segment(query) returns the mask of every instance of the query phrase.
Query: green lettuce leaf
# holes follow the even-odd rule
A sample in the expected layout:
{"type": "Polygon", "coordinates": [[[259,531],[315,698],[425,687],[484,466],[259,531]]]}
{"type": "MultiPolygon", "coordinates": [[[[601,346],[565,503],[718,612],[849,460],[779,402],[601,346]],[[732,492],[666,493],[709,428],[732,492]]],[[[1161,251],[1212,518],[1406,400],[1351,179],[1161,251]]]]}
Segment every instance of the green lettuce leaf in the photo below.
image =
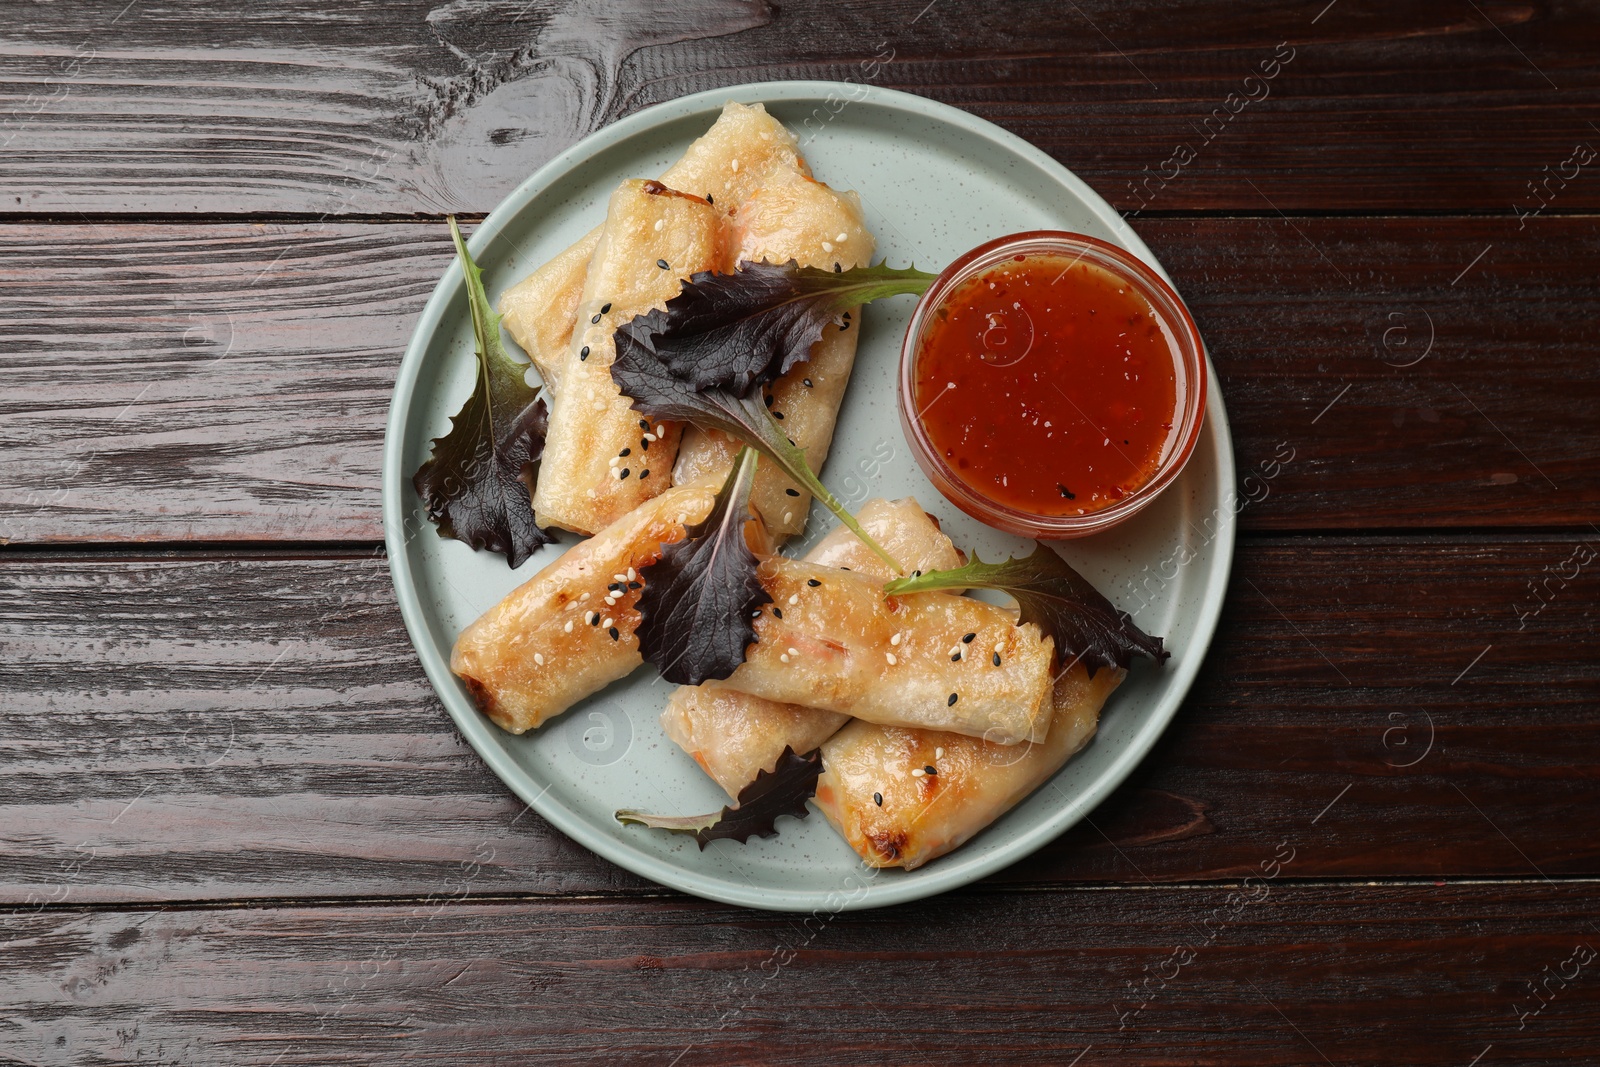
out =
{"type": "Polygon", "coordinates": [[[632,342],[647,345],[674,376],[688,382],[697,390],[722,388],[737,396],[745,396],[756,386],[767,384],[810,357],[812,347],[828,328],[853,328],[842,316],[852,308],[889,295],[924,293],[937,276],[912,268],[894,269],[882,264],[839,272],[802,267],[793,261],[783,264],[743,262],[735,273],[697,272],[666,305],[624,323],[616,333],[619,352],[625,335],[632,342]]]}
{"type": "Polygon", "coordinates": [[[500,316],[492,311],[483,288],[480,271],[468,252],[453,216],[448,221],[467,287],[475,341],[477,372],[474,391],[452,421],[452,427],[444,437],[433,439],[431,456],[413,476],[414,487],[441,536],[459,539],[474,548],[504,553],[511,567],[518,567],[535,549],[555,539],[536,525],[530,499],[547,431],[548,413],[539,388],[526,385],[525,367],[509,357],[500,338],[500,316]]]}
{"type": "Polygon", "coordinates": [[[744,531],[751,518],[748,502],[758,460],[757,453],[743,447],[706,520],[688,528],[685,539],[664,547],[660,558],[640,571],[644,586],[636,605],[641,619],[635,628],[641,654],[669,682],[688,685],[729,677],[744,660],[748,646],[757,639],[752,621],[771,598],[757,578],[758,560],[745,541],[744,531]]]}
{"type": "Polygon", "coordinates": [[[815,792],[822,766],[820,748],[800,757],[787,746],[772,771],[761,770],[753,782],[740,791],[737,804],[706,815],[677,817],[645,814],[631,809],[618,810],[615,815],[618,821],[691,834],[702,850],[712,840],[730,839],[745,843],[751,836],[768,837],[777,834],[775,821],[781,814],[803,819],[810,813],[806,802],[815,792]]]}
{"type": "Polygon", "coordinates": [[[885,592],[892,595],[946,589],[987,588],[1005,591],[1019,602],[1021,623],[1034,623],[1054,638],[1057,657],[1063,662],[1081,659],[1091,677],[1099,667],[1128,667],[1135,654],[1147,655],[1161,664],[1169,657],[1161,638],[1150,636],[1137,627],[1128,613],[1121,611],[1055,552],[1040,544],[1030,556],[986,564],[976,556],[961,568],[916,574],[886,583],[885,592]]]}

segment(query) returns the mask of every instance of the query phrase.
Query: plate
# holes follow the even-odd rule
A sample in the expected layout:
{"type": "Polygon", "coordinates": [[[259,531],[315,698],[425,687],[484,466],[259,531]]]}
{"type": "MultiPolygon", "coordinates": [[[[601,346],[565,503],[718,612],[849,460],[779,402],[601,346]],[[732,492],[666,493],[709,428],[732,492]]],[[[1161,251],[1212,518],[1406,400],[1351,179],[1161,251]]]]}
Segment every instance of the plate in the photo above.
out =
{"type": "MultiPolygon", "coordinates": [[[[409,482],[472,388],[472,335],[461,272],[452,264],[424,308],[400,368],[387,426],[383,463],[383,512],[387,548],[400,608],[424,670],[461,732],[500,778],[549,822],[600,856],[656,882],[721,902],[775,910],[827,912],[904,902],[962,886],[1015,862],[1058,836],[1108,795],[1148,751],[1180,705],[1212,637],[1226,586],[1234,539],[1233,449],[1214,371],[1203,436],[1181,478],[1144,512],[1107,534],[1067,543],[1064,555],[1147,631],[1164,637],[1173,656],[1162,669],[1141,662],[1107,705],[1097,738],[1050,782],[965,846],[915,871],[867,869],[821,815],[781,820],[776,838],[713,843],[703,851],[683,836],[615,822],[618,807],[682,815],[716,810],[727,798],[658,726],[669,687],[647,666],[531,734],[512,737],[483,718],[447,665],[456,633],[571,544],[547,546],[513,573],[501,557],[437,537],[409,482]]],[[[712,124],[725,101],[760,102],[797,134],[814,172],[833,187],[859,192],[881,257],[935,271],[989,237],[1025,230],[1066,228],[1110,240],[1160,268],[1144,244],[1112,208],[1071,172],[1022,140],[965,112],[911,95],[869,86],[827,82],[772,82],[702,92],[641,111],[590,136],[541,168],[493,211],[468,242],[492,299],[601,221],[610,191],[625,177],[655,177],[712,124]]],[[[876,303],[864,312],[858,360],[822,480],[851,507],[872,496],[915,496],[963,548],[991,557],[1030,548],[1019,539],[982,526],[947,503],[919,471],[897,425],[895,378],[899,346],[914,300],[901,296],[876,303]]],[[[797,554],[835,523],[829,512],[814,506],[807,535],[788,550],[797,554]]]]}

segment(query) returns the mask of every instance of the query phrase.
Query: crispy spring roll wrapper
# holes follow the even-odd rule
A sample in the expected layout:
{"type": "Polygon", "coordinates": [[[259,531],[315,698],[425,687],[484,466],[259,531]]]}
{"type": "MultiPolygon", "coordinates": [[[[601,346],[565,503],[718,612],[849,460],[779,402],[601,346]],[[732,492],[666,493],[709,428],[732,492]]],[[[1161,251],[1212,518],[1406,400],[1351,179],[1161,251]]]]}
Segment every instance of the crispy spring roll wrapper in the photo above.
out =
{"type": "Polygon", "coordinates": [[[895,728],[854,721],[822,746],[824,767],[815,796],[816,805],[869,866],[913,869],[960,846],[1047,781],[1094,736],[1102,706],[1127,673],[1117,668],[1100,669],[1091,679],[1080,663],[1063,672],[1053,688],[1053,722],[1043,743],[1005,746],[946,732],[895,728]]]}
{"type": "Polygon", "coordinates": [[[638,571],[660,557],[661,546],[682,540],[685,526],[705,520],[720,485],[707,482],[671,488],[553,561],[463,631],[452,650],[451,670],[461,677],[483,711],[498,725],[516,735],[533,728],[634,670],[642,661],[635,636],[638,571]],[[607,605],[608,594],[617,602],[607,605]]]}
{"type": "Polygon", "coordinates": [[[721,214],[702,198],[673,190],[656,181],[625,181],[611,197],[607,221],[590,262],[579,307],[580,321],[572,336],[550,418],[534,502],[536,522],[588,534],[604,528],[668,487],[681,429],[677,424],[649,422],[636,413],[611,376],[617,327],[635,316],[666,303],[690,274],[711,268],[717,245],[721,214]]]}
{"type": "MultiPolygon", "coordinates": [[[[779,168],[730,217],[728,249],[721,269],[726,273],[745,261],[790,262],[823,269],[848,269],[869,264],[876,244],[865,226],[858,197],[852,192],[840,193],[792,168],[779,168]]],[[[805,453],[812,470],[820,470],[829,451],[839,409],[855,360],[861,308],[855,307],[841,326],[828,326],[807,359],[771,385],[772,411],[781,416],[784,430],[805,453]]],[[[766,464],[758,470],[750,499],[774,539],[780,541],[804,530],[811,495],[774,465],[766,464]]],[[[728,473],[740,444],[719,431],[690,427],[685,433],[674,472],[675,482],[728,473]]]]}
{"type": "Polygon", "coordinates": [[[596,228],[519,283],[503,293],[498,306],[505,327],[527,354],[552,392],[559,392],[561,373],[576,322],[589,262],[599,242],[602,228],[596,228]]]}
{"type": "MultiPolygon", "coordinates": [[[[727,104],[718,119],[659,180],[668,187],[711,199],[724,211],[738,207],[754,189],[763,184],[772,169],[806,175],[810,173],[798,150],[794,136],[759,105],[727,104]]],[[[507,329],[536,365],[547,384],[558,392],[568,344],[578,319],[578,304],[585,285],[585,274],[602,230],[599,226],[503,294],[498,305],[507,329]]]]}
{"type": "Polygon", "coordinates": [[[1018,625],[1013,613],[974,598],[937,592],[886,598],[879,579],[775,555],[760,563],[760,581],[774,602],[753,622],[759,639],[748,648],[745,660],[726,681],[711,684],[780,702],[838,712],[881,724],[953,731],[1008,744],[1043,739],[1049,724],[1052,640],[1032,624],[1018,625]]]}
{"type": "MultiPolygon", "coordinates": [[[[669,699],[660,719],[667,736],[687,752],[733,798],[764,769],[771,770],[786,747],[803,754],[819,746],[849,719],[842,713],[782,703],[709,684],[700,686],[680,686],[669,699]]],[[[905,565],[926,570],[955,568],[964,562],[960,552],[913,498],[894,501],[873,498],[857,509],[857,518],[869,534],[905,565]]],[[[848,529],[840,525],[818,542],[804,559],[820,566],[848,569],[882,582],[894,577],[885,564],[848,529]]]]}

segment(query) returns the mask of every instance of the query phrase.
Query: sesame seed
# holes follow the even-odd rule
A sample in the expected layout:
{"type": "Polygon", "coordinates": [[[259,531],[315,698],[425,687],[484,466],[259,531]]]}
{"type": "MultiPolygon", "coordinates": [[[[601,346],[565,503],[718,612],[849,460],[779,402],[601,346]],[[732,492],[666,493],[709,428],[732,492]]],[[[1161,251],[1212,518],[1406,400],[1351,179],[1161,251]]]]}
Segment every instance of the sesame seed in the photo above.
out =
{"type": "Polygon", "coordinates": [[[977,635],[976,632],[969,632],[962,637],[962,643],[971,643],[977,635]]]}
{"type": "Polygon", "coordinates": [[[1005,641],[1000,641],[995,644],[993,651],[997,653],[1002,651],[1005,647],[1005,641]]]}
{"type": "Polygon", "coordinates": [[[669,265],[665,259],[658,259],[657,264],[659,268],[665,270],[670,269],[669,265]]]}
{"type": "Polygon", "coordinates": [[[620,639],[620,634],[618,629],[613,626],[608,631],[612,639],[616,641],[620,639]]]}
{"type": "Polygon", "coordinates": [[[788,654],[792,656],[798,656],[799,652],[797,648],[791,647],[787,649],[788,654]]]}
{"type": "Polygon", "coordinates": [[[614,619],[608,616],[602,620],[601,625],[608,627],[613,627],[614,619]]]}
{"type": "Polygon", "coordinates": [[[642,435],[642,442],[651,442],[657,440],[656,435],[647,432],[642,435]]]}
{"type": "Polygon", "coordinates": [[[598,324],[601,320],[601,314],[596,313],[591,319],[591,324],[598,324]]]}
{"type": "Polygon", "coordinates": [[[635,568],[630,567],[626,573],[626,577],[629,582],[636,580],[638,576],[635,568]]]}
{"type": "Polygon", "coordinates": [[[786,488],[785,491],[786,495],[793,497],[797,497],[800,495],[799,491],[792,488],[786,488]]]}
{"type": "Polygon", "coordinates": [[[948,698],[947,702],[947,706],[952,706],[956,704],[958,700],[958,694],[953,692],[948,698]]]}
{"type": "Polygon", "coordinates": [[[889,665],[896,665],[898,661],[894,653],[886,653],[886,659],[889,665]]]}
{"type": "Polygon", "coordinates": [[[810,378],[804,378],[803,381],[803,385],[808,388],[813,388],[813,383],[810,378]]]}
{"type": "Polygon", "coordinates": [[[739,169],[739,162],[736,158],[731,161],[731,170],[733,173],[737,173],[739,169]]]}
{"type": "Polygon", "coordinates": [[[949,654],[954,658],[959,658],[962,648],[959,643],[951,647],[949,654]]]}
{"type": "Polygon", "coordinates": [[[648,421],[644,420],[639,420],[639,427],[643,430],[647,430],[649,426],[648,421]]]}
{"type": "Polygon", "coordinates": [[[822,584],[819,580],[812,578],[814,579],[808,579],[807,583],[809,587],[818,587],[822,584]]]}
{"type": "Polygon", "coordinates": [[[610,302],[605,303],[600,310],[602,315],[610,312],[612,305],[610,302]]]}
{"type": "Polygon", "coordinates": [[[831,253],[834,247],[832,243],[828,241],[822,241],[822,248],[824,252],[831,253]]]}
{"type": "Polygon", "coordinates": [[[598,626],[600,621],[600,617],[598,613],[592,613],[588,618],[591,626],[598,626]]]}
{"type": "Polygon", "coordinates": [[[780,662],[784,663],[788,663],[790,660],[789,654],[783,653],[779,655],[780,662]]]}
{"type": "Polygon", "coordinates": [[[842,322],[839,328],[841,332],[847,331],[849,328],[849,322],[842,322]]]}
{"type": "Polygon", "coordinates": [[[581,348],[580,353],[580,361],[585,361],[588,357],[590,353],[590,347],[586,345],[581,348]]]}
{"type": "Polygon", "coordinates": [[[959,661],[961,658],[961,654],[959,650],[950,656],[951,662],[959,661]]]}
{"type": "Polygon", "coordinates": [[[582,601],[586,601],[590,598],[591,594],[586,591],[580,595],[579,600],[582,601]]]}
{"type": "Polygon", "coordinates": [[[883,804],[883,797],[881,792],[874,792],[873,797],[877,806],[881,807],[883,804]]]}
{"type": "Polygon", "coordinates": [[[842,264],[837,261],[834,265],[834,273],[842,273],[842,264]]]}
{"type": "Polygon", "coordinates": [[[916,768],[911,771],[911,776],[917,778],[923,777],[926,773],[924,769],[920,768],[916,768]]]}
{"type": "Polygon", "coordinates": [[[891,638],[890,642],[892,646],[897,646],[901,643],[903,636],[902,634],[897,632],[891,638]]]}
{"type": "Polygon", "coordinates": [[[781,620],[783,617],[782,613],[781,608],[773,607],[773,615],[777,618],[781,620]]]}
{"type": "Polygon", "coordinates": [[[772,413],[775,420],[781,421],[785,419],[784,413],[777,411],[773,411],[772,413]]]}
{"type": "Polygon", "coordinates": [[[604,600],[607,607],[614,607],[617,602],[613,594],[608,594],[604,600]]]}
{"type": "Polygon", "coordinates": [[[926,765],[924,769],[925,774],[929,776],[936,776],[938,772],[936,767],[933,765],[926,765]]]}
{"type": "Polygon", "coordinates": [[[835,239],[838,243],[845,243],[848,239],[848,234],[844,232],[840,232],[835,239]]]}
{"type": "Polygon", "coordinates": [[[621,457],[612,457],[608,462],[609,468],[615,469],[619,466],[621,457]]]}
{"type": "Polygon", "coordinates": [[[936,747],[935,755],[936,759],[943,758],[945,750],[941,745],[940,747],[936,747]]]}
{"type": "Polygon", "coordinates": [[[629,575],[626,573],[620,572],[613,575],[613,580],[618,583],[624,583],[629,580],[629,575]]]}
{"type": "Polygon", "coordinates": [[[665,429],[663,425],[657,424],[654,431],[658,439],[665,435],[665,429]]]}
{"type": "Polygon", "coordinates": [[[536,652],[533,657],[537,666],[544,666],[544,658],[542,654],[536,652]]]}
{"type": "Polygon", "coordinates": [[[649,440],[641,438],[640,445],[642,451],[648,451],[650,442],[649,440]]]}
{"type": "Polygon", "coordinates": [[[771,395],[769,394],[765,396],[764,401],[765,406],[770,409],[773,405],[776,399],[771,395]]]}
{"type": "Polygon", "coordinates": [[[1001,666],[1002,662],[1001,656],[998,652],[994,652],[992,658],[992,662],[995,667],[1001,666]]]}
{"type": "Polygon", "coordinates": [[[619,480],[628,478],[631,472],[629,468],[623,468],[619,474],[619,480]]]}
{"type": "Polygon", "coordinates": [[[650,472],[648,468],[645,468],[641,470],[639,477],[642,480],[648,477],[650,472]]]}
{"type": "Polygon", "coordinates": [[[783,520],[782,521],[786,524],[792,522],[792,512],[786,511],[783,516],[783,520]]]}
{"type": "Polygon", "coordinates": [[[798,594],[792,594],[788,601],[790,605],[794,605],[798,604],[799,600],[798,594]]]}
{"type": "Polygon", "coordinates": [[[628,457],[631,453],[631,447],[624,447],[619,453],[619,457],[628,457]]]}
{"type": "Polygon", "coordinates": [[[664,220],[658,220],[654,223],[654,230],[659,233],[664,227],[664,220]]]}
{"type": "Polygon", "coordinates": [[[709,205],[714,205],[714,198],[711,194],[707,194],[706,200],[709,205]]]}
{"type": "Polygon", "coordinates": [[[573,633],[574,624],[572,620],[568,620],[564,627],[564,632],[569,633],[573,633]]]}

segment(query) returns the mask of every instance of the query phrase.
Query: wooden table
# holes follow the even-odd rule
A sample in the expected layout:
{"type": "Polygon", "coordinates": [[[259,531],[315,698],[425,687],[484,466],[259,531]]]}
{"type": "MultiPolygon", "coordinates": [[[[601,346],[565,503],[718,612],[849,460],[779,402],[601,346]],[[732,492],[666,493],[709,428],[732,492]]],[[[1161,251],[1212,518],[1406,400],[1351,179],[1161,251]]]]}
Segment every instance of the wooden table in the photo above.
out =
{"type": "Polygon", "coordinates": [[[1591,1064],[1600,1048],[1600,578],[1600,290],[1600,22],[1573,4],[1340,0],[1281,5],[923,0],[494,1],[101,2],[7,6],[0,22],[0,536],[0,752],[4,752],[0,1061],[35,1064],[625,1063],[630,1064],[1591,1064]],[[857,77],[873,56],[891,55],[874,81],[961,106],[1033,141],[1126,211],[1190,300],[1219,372],[1249,493],[1223,624],[1196,686],[1164,740],[1112,801],[1032,859],[972,888],[904,908],[812,918],[741,911],[668,892],[593,857],[524,809],[463,743],[425,681],[399,619],[381,547],[377,466],[390,387],[415,315],[451,257],[440,216],[479,217],[551,154],[621,114],[692,91],[757,79],[857,77]]]}

